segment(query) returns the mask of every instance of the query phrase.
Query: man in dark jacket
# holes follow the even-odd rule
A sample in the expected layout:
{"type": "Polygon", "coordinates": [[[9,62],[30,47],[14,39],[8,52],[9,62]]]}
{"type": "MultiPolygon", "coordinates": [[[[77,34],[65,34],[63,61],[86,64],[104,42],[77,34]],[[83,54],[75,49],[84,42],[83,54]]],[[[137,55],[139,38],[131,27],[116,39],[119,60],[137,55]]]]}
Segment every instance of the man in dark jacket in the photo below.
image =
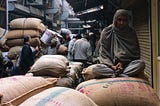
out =
{"type": "Polygon", "coordinates": [[[19,62],[20,68],[20,74],[23,75],[27,73],[30,69],[30,68],[34,63],[34,55],[30,46],[30,40],[31,40],[30,36],[24,36],[24,40],[23,38],[24,42],[24,44],[22,50],[21,49],[20,60],[20,64],[19,62]]]}

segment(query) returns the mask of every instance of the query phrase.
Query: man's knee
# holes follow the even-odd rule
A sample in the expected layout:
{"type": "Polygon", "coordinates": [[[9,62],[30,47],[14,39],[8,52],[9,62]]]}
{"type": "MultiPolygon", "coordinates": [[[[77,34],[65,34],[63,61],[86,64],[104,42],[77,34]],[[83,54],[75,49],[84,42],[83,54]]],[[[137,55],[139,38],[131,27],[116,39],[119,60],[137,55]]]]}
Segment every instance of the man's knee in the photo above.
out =
{"type": "Polygon", "coordinates": [[[142,72],[145,68],[145,62],[142,60],[138,60],[139,67],[141,70],[142,72]]]}

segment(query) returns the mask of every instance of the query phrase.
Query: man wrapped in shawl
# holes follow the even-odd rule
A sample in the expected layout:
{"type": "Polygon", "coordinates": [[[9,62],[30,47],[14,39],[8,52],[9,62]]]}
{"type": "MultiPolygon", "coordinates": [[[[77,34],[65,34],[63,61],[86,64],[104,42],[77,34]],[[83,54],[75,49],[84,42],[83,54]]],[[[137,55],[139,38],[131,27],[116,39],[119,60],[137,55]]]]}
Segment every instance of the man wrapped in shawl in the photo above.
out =
{"type": "Polygon", "coordinates": [[[138,41],[136,33],[134,29],[133,29],[129,26],[130,16],[127,10],[122,9],[118,9],[120,10],[117,10],[113,18],[113,24],[109,25],[108,27],[104,28],[101,34],[100,43],[99,55],[99,59],[100,63],[105,64],[105,70],[100,70],[97,72],[94,73],[99,74],[99,76],[104,76],[104,77],[109,75],[110,76],[134,76],[138,74],[139,72],[144,70],[145,66],[145,65],[144,61],[140,60],[140,50],[138,41]]]}

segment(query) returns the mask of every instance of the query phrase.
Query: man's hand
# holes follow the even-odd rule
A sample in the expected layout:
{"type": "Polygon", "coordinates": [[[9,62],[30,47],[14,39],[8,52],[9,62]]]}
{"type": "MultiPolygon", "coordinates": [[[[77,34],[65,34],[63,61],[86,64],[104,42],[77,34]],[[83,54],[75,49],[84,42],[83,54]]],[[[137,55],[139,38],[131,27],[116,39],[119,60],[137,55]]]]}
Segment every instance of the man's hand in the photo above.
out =
{"type": "Polygon", "coordinates": [[[117,71],[116,69],[115,73],[120,74],[123,70],[123,66],[121,62],[117,62],[119,63],[116,65],[117,71]]]}
{"type": "Polygon", "coordinates": [[[114,66],[111,66],[111,67],[115,72],[117,75],[121,73],[123,70],[123,66],[121,62],[118,62],[118,64],[114,66]]]}

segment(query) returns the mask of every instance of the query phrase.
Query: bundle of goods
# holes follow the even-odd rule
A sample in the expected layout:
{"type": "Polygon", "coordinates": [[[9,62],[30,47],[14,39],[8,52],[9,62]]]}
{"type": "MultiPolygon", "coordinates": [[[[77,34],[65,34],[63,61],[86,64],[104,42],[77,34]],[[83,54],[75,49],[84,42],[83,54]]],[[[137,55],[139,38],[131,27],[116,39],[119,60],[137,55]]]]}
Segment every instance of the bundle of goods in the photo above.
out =
{"type": "Polygon", "coordinates": [[[66,60],[64,56],[56,55],[45,55],[43,56],[42,56],[35,62],[31,68],[31,70],[29,70],[29,73],[33,73],[34,76],[47,76],[58,77],[62,77],[66,76],[67,72],[68,74],[67,67],[67,63],[66,65],[67,58],[66,60]]]}
{"type": "Polygon", "coordinates": [[[79,92],[73,89],[64,87],[52,87],[54,88],[50,88],[46,90],[45,90],[42,92],[31,97],[25,101],[21,104],[18,106],[97,106],[92,100],[83,94],[82,94],[79,92]]]}
{"type": "Polygon", "coordinates": [[[102,106],[159,106],[160,102],[160,101],[155,91],[154,90],[145,80],[137,78],[126,77],[122,77],[120,78],[113,78],[97,79],[99,80],[94,79],[83,82],[78,85],[76,89],[77,90],[84,94],[93,100],[97,105],[102,106]]]}
{"type": "Polygon", "coordinates": [[[31,36],[31,46],[36,47],[34,46],[39,46],[41,42],[40,43],[40,38],[45,30],[46,30],[46,28],[42,22],[43,21],[37,18],[18,18],[13,20],[12,20],[9,25],[11,30],[9,30],[5,37],[6,37],[7,41],[6,39],[6,45],[10,47],[17,46],[22,46],[23,44],[23,39],[24,35],[28,35],[31,36]]]}
{"type": "Polygon", "coordinates": [[[52,38],[54,38],[56,36],[62,38],[62,36],[56,32],[49,29],[46,29],[41,38],[40,39],[44,44],[49,45],[50,45],[52,38]]]}
{"type": "Polygon", "coordinates": [[[49,88],[54,87],[58,79],[56,78],[45,79],[41,77],[25,76],[14,76],[10,77],[2,78],[0,80],[0,96],[1,94],[0,101],[0,105],[3,106],[8,106],[12,105],[13,106],[17,106],[24,101],[30,97],[44,90],[49,88]]]}

